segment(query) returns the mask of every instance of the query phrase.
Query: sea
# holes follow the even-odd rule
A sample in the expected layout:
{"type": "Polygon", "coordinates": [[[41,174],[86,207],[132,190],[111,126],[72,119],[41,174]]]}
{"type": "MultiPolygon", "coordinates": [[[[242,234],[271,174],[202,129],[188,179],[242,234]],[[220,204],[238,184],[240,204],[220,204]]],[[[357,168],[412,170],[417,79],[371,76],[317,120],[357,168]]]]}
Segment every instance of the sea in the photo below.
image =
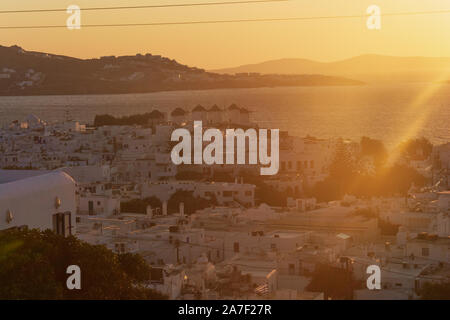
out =
{"type": "Polygon", "coordinates": [[[313,136],[317,138],[325,138],[340,137],[357,141],[363,136],[382,140],[390,148],[409,138],[425,137],[435,144],[450,143],[450,84],[412,82],[393,84],[370,84],[359,86],[283,87],[267,88],[198,90],[192,91],[176,91],[136,94],[23,96],[0,96],[0,126],[5,126],[14,120],[24,120],[28,114],[33,114],[50,123],[64,120],[70,118],[91,125],[96,114],[108,114],[120,116],[144,113],[156,109],[169,113],[174,109],[179,107],[189,110],[200,104],[207,107],[217,104],[222,109],[234,103],[251,111],[250,119],[263,127],[284,130],[295,136],[313,136]]]}

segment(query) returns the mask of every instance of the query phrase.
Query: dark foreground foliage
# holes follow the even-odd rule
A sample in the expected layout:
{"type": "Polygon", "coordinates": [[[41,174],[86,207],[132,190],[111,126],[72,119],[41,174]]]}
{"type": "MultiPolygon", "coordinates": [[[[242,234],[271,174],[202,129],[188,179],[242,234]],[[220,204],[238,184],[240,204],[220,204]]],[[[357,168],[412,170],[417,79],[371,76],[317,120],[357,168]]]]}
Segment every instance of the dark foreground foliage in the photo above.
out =
{"type": "Polygon", "coordinates": [[[149,280],[150,268],[142,257],[136,254],[124,254],[118,255],[101,245],[91,245],[72,236],[67,238],[59,236],[48,230],[43,232],[36,230],[8,230],[0,232],[0,299],[164,299],[162,295],[144,287],[145,282],[149,280]],[[81,270],[81,290],[68,290],[66,284],[67,279],[70,275],[65,273],[68,265],[78,265],[81,270]]]}
{"type": "Polygon", "coordinates": [[[420,293],[421,294],[421,298],[425,300],[450,300],[450,282],[445,282],[447,283],[425,283],[420,293]]]}

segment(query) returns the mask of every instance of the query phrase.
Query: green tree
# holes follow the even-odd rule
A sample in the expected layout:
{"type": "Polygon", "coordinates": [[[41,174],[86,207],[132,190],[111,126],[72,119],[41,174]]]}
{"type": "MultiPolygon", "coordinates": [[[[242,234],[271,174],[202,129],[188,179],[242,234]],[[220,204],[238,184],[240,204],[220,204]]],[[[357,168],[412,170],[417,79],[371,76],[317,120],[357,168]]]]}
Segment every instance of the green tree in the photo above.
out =
{"type": "Polygon", "coordinates": [[[342,268],[334,267],[324,264],[318,264],[315,271],[313,272],[311,281],[306,288],[308,291],[319,292],[323,292],[326,299],[330,298],[334,300],[343,300],[341,299],[349,300],[353,299],[353,290],[356,286],[356,282],[352,279],[352,272],[342,268]]]}
{"type": "Polygon", "coordinates": [[[361,152],[361,156],[368,156],[372,158],[374,162],[374,164],[376,171],[380,170],[385,164],[388,156],[388,153],[382,141],[374,139],[367,137],[362,137],[360,142],[361,152]]]}
{"type": "Polygon", "coordinates": [[[143,257],[138,254],[129,253],[126,253],[118,255],[118,261],[122,270],[126,273],[133,282],[137,284],[150,280],[150,268],[143,257]]]}
{"type": "MultiPolygon", "coordinates": [[[[337,144],[334,158],[330,167],[330,172],[328,177],[324,180],[306,188],[306,194],[315,197],[320,201],[340,200],[344,194],[351,194],[360,197],[385,196],[400,195],[405,196],[412,185],[419,187],[425,186],[428,180],[415,169],[405,165],[396,164],[392,166],[386,166],[387,152],[382,142],[365,137],[361,138],[361,146],[359,154],[355,154],[350,145],[340,142],[337,144]],[[370,173],[365,171],[360,160],[363,156],[368,156],[373,157],[376,171],[370,173]]],[[[426,140],[421,139],[419,144],[428,146],[426,140]]]]}
{"type": "Polygon", "coordinates": [[[405,196],[410,188],[413,184],[418,187],[422,187],[426,185],[427,179],[416,170],[413,168],[403,165],[399,165],[397,164],[393,166],[386,169],[381,173],[377,176],[376,185],[377,183],[378,192],[382,195],[394,195],[396,194],[405,196]]]}
{"type": "Polygon", "coordinates": [[[179,190],[172,194],[168,201],[168,205],[167,209],[169,214],[175,213],[179,212],[179,206],[182,201],[184,204],[184,210],[185,214],[189,215],[193,213],[197,210],[200,210],[209,207],[217,205],[217,201],[215,195],[211,195],[211,199],[206,199],[201,197],[197,197],[193,195],[193,191],[187,191],[179,190]]]}
{"type": "Polygon", "coordinates": [[[425,160],[430,156],[432,152],[433,146],[430,141],[423,137],[416,139],[410,139],[400,144],[399,148],[403,157],[408,160],[425,160]]]}
{"type": "Polygon", "coordinates": [[[330,176],[331,176],[337,179],[347,179],[352,176],[357,172],[357,165],[355,157],[349,145],[342,141],[337,143],[336,149],[332,163],[330,167],[330,176]]]}
{"type": "Polygon", "coordinates": [[[424,300],[450,300],[450,282],[445,282],[447,283],[425,283],[423,287],[420,292],[421,298],[424,300]]]}
{"type": "Polygon", "coordinates": [[[72,236],[67,238],[59,236],[48,230],[43,232],[36,230],[7,230],[0,233],[0,299],[143,299],[164,299],[162,295],[145,287],[145,281],[149,278],[150,268],[140,256],[136,255],[119,256],[102,245],[91,245],[72,236]],[[81,270],[81,290],[67,290],[66,281],[69,275],[65,273],[69,265],[78,265],[81,270]]]}
{"type": "Polygon", "coordinates": [[[161,208],[162,203],[159,199],[153,196],[142,199],[132,199],[128,201],[121,202],[120,207],[121,212],[134,213],[138,213],[145,214],[147,206],[150,205],[152,209],[159,208],[161,208]]]}

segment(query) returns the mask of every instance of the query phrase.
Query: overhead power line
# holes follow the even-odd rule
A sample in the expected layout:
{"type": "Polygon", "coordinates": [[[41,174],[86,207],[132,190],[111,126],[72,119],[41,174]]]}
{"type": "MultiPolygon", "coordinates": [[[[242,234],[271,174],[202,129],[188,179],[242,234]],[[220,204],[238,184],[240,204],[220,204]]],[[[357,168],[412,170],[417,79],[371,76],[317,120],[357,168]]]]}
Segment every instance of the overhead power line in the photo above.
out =
{"type": "MultiPolygon", "coordinates": [[[[170,4],[148,5],[130,6],[101,7],[97,7],[79,8],[83,11],[115,10],[143,9],[160,8],[185,7],[209,6],[222,5],[256,4],[263,3],[284,2],[293,1],[291,0],[239,0],[235,1],[206,2],[205,2],[170,4]]],[[[8,10],[0,11],[0,14],[30,13],[57,12],[66,12],[67,8],[55,8],[51,9],[36,9],[14,10],[8,10]]]]}
{"type": "MultiPolygon", "coordinates": [[[[224,20],[207,20],[164,22],[139,23],[105,24],[83,24],[81,28],[110,27],[126,27],[149,26],[159,26],[182,25],[211,24],[234,23],[268,22],[278,22],[301,21],[324,20],[346,19],[357,18],[367,18],[369,15],[343,15],[341,16],[314,16],[279,18],[264,18],[246,19],[224,20]]],[[[421,15],[442,14],[446,14],[450,13],[450,10],[440,10],[438,11],[426,11],[408,12],[386,13],[382,14],[383,17],[390,16],[406,16],[421,15]]],[[[64,25],[30,25],[28,26],[0,26],[0,29],[39,29],[62,28],[68,28],[64,25]]]]}

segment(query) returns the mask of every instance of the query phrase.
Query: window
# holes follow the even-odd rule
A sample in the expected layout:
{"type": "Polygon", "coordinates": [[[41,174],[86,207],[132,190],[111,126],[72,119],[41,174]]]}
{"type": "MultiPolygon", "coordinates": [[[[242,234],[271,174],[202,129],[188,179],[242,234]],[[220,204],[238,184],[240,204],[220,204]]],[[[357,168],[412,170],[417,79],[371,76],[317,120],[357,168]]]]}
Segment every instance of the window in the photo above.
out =
{"type": "Polygon", "coordinates": [[[63,213],[57,213],[53,215],[53,230],[56,234],[61,235],[65,237],[67,237],[71,235],[71,231],[72,227],[71,222],[71,214],[70,212],[67,212],[63,213]]]}
{"type": "Polygon", "coordinates": [[[223,197],[231,197],[232,195],[232,191],[223,191],[223,197]]]}
{"type": "Polygon", "coordinates": [[[246,191],[245,194],[245,196],[252,196],[252,191],[246,191]]]}
{"type": "Polygon", "coordinates": [[[277,245],[275,243],[271,243],[270,247],[272,251],[273,249],[273,251],[277,250],[277,245]]]}
{"type": "Polygon", "coordinates": [[[429,248],[422,248],[422,256],[429,256],[429,248]]]}
{"type": "Polygon", "coordinates": [[[88,203],[88,213],[89,215],[93,215],[94,213],[94,205],[92,200],[89,200],[88,203]]]}
{"type": "Polygon", "coordinates": [[[239,247],[239,242],[234,242],[234,245],[233,246],[234,252],[238,253],[240,248],[239,247]]]}

